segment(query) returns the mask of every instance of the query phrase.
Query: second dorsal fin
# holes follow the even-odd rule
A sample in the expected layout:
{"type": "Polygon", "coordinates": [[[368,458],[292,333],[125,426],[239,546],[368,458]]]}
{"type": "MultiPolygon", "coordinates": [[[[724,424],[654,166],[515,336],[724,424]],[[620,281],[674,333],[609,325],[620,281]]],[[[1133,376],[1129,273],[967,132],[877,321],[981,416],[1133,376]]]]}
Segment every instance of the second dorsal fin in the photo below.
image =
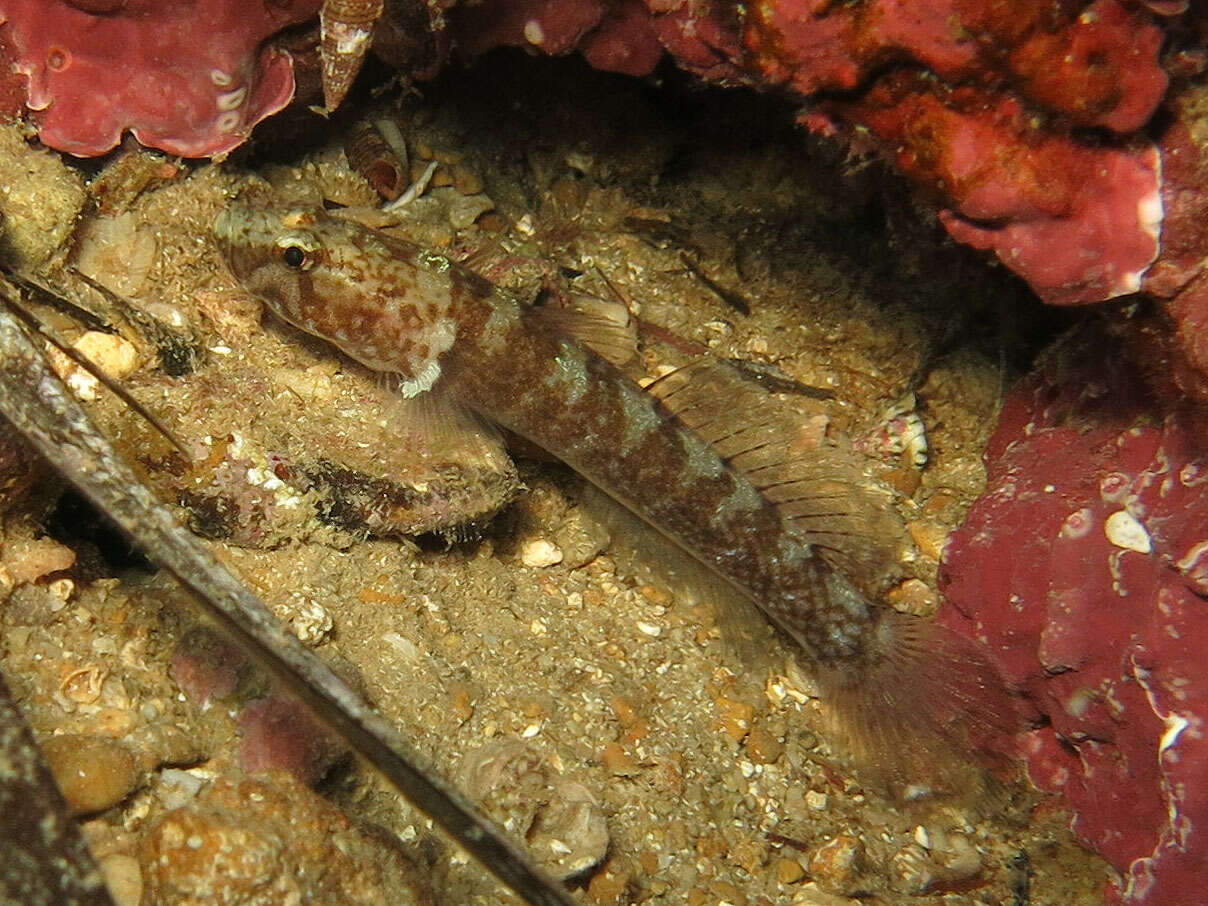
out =
{"type": "Polygon", "coordinates": [[[866,592],[877,595],[902,577],[901,562],[909,544],[904,522],[894,507],[892,492],[863,471],[860,455],[826,437],[822,428],[784,410],[767,392],[745,380],[732,366],[707,356],[659,378],[646,389],[753,484],[779,510],[787,525],[801,540],[813,546],[866,592]]]}

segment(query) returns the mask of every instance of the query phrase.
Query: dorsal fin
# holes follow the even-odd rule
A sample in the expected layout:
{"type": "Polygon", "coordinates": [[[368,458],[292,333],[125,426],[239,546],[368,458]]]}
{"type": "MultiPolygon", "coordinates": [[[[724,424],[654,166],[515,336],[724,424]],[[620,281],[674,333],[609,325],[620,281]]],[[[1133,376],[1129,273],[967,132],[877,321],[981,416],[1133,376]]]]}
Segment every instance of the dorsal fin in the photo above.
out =
{"type": "Polygon", "coordinates": [[[787,412],[767,392],[745,380],[732,366],[707,356],[661,377],[646,388],[688,427],[709,443],[730,466],[744,475],[780,512],[789,528],[803,541],[814,547],[865,591],[877,595],[903,576],[900,564],[909,541],[904,523],[893,506],[892,491],[864,473],[857,454],[825,436],[824,428],[787,412]]]}
{"type": "Polygon", "coordinates": [[[570,305],[536,305],[525,310],[527,315],[548,326],[572,337],[622,370],[633,362],[637,354],[637,325],[624,303],[576,293],[570,296],[570,305]]]}

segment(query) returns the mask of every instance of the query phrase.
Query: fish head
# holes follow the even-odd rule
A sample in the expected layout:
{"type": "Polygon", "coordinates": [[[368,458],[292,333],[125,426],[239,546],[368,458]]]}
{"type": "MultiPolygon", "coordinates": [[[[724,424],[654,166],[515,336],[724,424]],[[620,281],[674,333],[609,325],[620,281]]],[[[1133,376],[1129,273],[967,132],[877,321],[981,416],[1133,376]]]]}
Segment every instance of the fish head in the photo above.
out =
{"type": "Polygon", "coordinates": [[[279,317],[310,334],[327,340],[372,370],[400,374],[404,394],[413,395],[428,390],[440,374],[438,359],[453,344],[457,330],[451,312],[454,283],[448,260],[319,209],[255,207],[233,204],[223,212],[214,225],[214,237],[232,274],[241,285],[279,317]]]}
{"type": "Polygon", "coordinates": [[[320,312],[319,300],[325,299],[339,279],[330,266],[335,263],[330,246],[338,246],[334,221],[320,212],[303,209],[279,209],[232,205],[222,212],[214,226],[214,236],[228,268],[239,283],[280,317],[313,333],[318,332],[307,326],[320,312]]]}

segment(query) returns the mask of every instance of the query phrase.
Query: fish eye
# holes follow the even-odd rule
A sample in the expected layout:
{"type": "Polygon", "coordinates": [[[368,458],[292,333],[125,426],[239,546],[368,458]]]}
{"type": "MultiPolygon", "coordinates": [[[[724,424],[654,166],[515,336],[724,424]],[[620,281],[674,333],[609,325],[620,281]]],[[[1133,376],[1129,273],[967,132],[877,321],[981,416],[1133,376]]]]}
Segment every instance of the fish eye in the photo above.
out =
{"type": "Polygon", "coordinates": [[[294,269],[301,269],[308,263],[308,257],[305,250],[301,247],[296,245],[291,245],[284,248],[282,254],[282,259],[287,266],[294,269]]]}

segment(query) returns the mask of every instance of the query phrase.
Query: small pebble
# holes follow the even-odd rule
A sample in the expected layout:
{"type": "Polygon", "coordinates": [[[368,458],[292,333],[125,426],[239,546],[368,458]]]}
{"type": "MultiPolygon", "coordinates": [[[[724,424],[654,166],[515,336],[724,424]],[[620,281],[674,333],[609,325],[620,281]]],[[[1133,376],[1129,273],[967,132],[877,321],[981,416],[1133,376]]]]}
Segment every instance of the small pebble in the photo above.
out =
{"type": "Polygon", "coordinates": [[[443,147],[432,148],[431,157],[443,165],[452,166],[461,163],[464,157],[463,152],[457,150],[453,148],[443,147]]]}
{"type": "Polygon", "coordinates": [[[525,847],[541,868],[560,880],[579,875],[603,861],[608,850],[610,837],[603,810],[589,790],[582,784],[560,774],[538,749],[514,739],[502,739],[484,745],[466,754],[460,769],[460,786],[495,820],[512,830],[516,837],[525,841],[525,847]]]}
{"type": "Polygon", "coordinates": [[[814,852],[809,861],[809,872],[820,885],[831,892],[842,893],[853,893],[858,886],[858,880],[861,873],[865,846],[859,838],[849,834],[840,834],[814,852]]]}
{"type": "Polygon", "coordinates": [[[318,602],[296,594],[287,607],[284,615],[291,629],[301,642],[310,647],[316,647],[325,640],[334,627],[334,622],[330,613],[318,602]]]}
{"type": "Polygon", "coordinates": [[[141,774],[135,757],[123,743],[113,738],[67,734],[48,738],[41,745],[43,754],[70,809],[75,814],[86,814],[105,810],[126,798],[140,782],[141,774]]]}
{"type": "Polygon", "coordinates": [[[489,212],[480,216],[477,222],[480,228],[487,232],[496,233],[500,233],[506,231],[509,224],[506,218],[500,214],[493,212],[489,212]]]}
{"type": "Polygon", "coordinates": [[[640,769],[638,765],[619,743],[612,742],[605,745],[602,755],[602,761],[606,770],[611,774],[618,776],[633,776],[639,773],[640,769]]]}
{"type": "Polygon", "coordinates": [[[116,853],[101,859],[98,865],[115,906],[139,906],[142,898],[143,886],[142,873],[137,859],[127,854],[116,853]]]}
{"type": "Polygon", "coordinates": [[[821,811],[826,809],[828,805],[828,796],[824,793],[815,790],[811,790],[805,793],[805,803],[811,809],[817,811],[821,811]]]}
{"type": "Polygon", "coordinates": [[[563,553],[557,546],[544,539],[537,539],[526,542],[521,549],[521,561],[526,566],[534,568],[544,568],[559,564],[563,559],[563,553]]]}
{"type": "Polygon", "coordinates": [[[921,484],[922,472],[909,463],[900,463],[897,467],[883,472],[880,477],[887,485],[899,494],[907,498],[912,498],[921,484]]]}
{"type": "Polygon", "coordinates": [[[138,366],[138,352],[131,343],[117,335],[99,331],[88,331],[73,344],[76,351],[111,378],[119,379],[133,372],[138,366]]]}
{"type": "Polygon", "coordinates": [[[768,846],[765,841],[754,838],[746,838],[738,841],[732,846],[729,856],[729,861],[745,870],[750,875],[754,875],[768,862],[768,846]]]}
{"type": "Polygon", "coordinates": [[[530,19],[525,24],[523,30],[523,34],[526,41],[535,46],[542,46],[545,42],[545,34],[540,22],[535,19],[530,19]]]}
{"type": "Polygon", "coordinates": [[[777,879],[780,884],[793,884],[799,881],[804,877],[805,871],[799,862],[793,859],[782,858],[777,861],[776,868],[777,879]]]}
{"type": "Polygon", "coordinates": [[[165,906],[317,904],[333,906],[432,906],[436,902],[424,875],[395,835],[369,825],[354,825],[342,810],[283,773],[258,777],[220,776],[207,786],[196,799],[148,823],[140,835],[139,854],[145,888],[144,903],[165,906]]]}
{"type": "Polygon", "coordinates": [[[458,195],[448,200],[447,207],[448,219],[452,227],[458,230],[465,229],[477,221],[479,217],[490,211],[494,208],[494,201],[488,196],[482,193],[475,195],[458,195]]]}
{"type": "Polygon", "coordinates": [[[464,688],[459,688],[454,691],[452,701],[452,708],[454,713],[462,723],[468,720],[473,716],[474,710],[474,703],[469,691],[464,688]]]}
{"type": "Polygon", "coordinates": [[[748,902],[745,893],[732,883],[722,880],[716,880],[710,886],[711,892],[719,904],[724,903],[733,906],[747,906],[748,902]]]}
{"type": "MultiPolygon", "coordinates": [[[[47,589],[51,596],[61,602],[65,603],[70,600],[75,591],[75,583],[70,579],[64,577],[53,581],[48,584],[47,589]]],[[[60,608],[52,608],[57,611],[60,608]]]]}
{"type": "Polygon", "coordinates": [[[640,852],[638,856],[639,864],[643,872],[647,875],[655,875],[659,870],[659,856],[657,852],[648,849],[640,852]]]}
{"type": "Polygon", "coordinates": [[[661,587],[647,584],[639,587],[638,591],[644,599],[653,604],[661,606],[668,606],[673,600],[671,594],[665,589],[661,587]]]}
{"type": "Polygon", "coordinates": [[[1108,540],[1114,545],[1123,549],[1145,554],[1152,552],[1152,541],[1146,528],[1130,513],[1125,510],[1120,510],[1107,517],[1104,526],[1104,532],[1108,540]]]}
{"type": "Polygon", "coordinates": [[[749,733],[755,712],[753,706],[746,703],[719,696],[715,701],[721,727],[725,733],[731,737],[736,742],[740,741],[749,733]]]}
{"type": "Polygon", "coordinates": [[[462,164],[457,164],[452,167],[452,178],[454,187],[463,195],[476,195],[482,192],[484,187],[482,180],[476,172],[462,164]]]}
{"type": "Polygon", "coordinates": [[[581,180],[566,177],[558,180],[552,186],[550,190],[551,195],[557,204],[565,211],[576,211],[582,208],[586,195],[586,191],[581,180]]]}
{"type": "Polygon", "coordinates": [[[410,182],[414,184],[423,178],[431,161],[430,155],[424,154],[417,148],[417,157],[413,157],[410,162],[410,182]]]}
{"type": "Polygon", "coordinates": [[[791,906],[858,906],[859,901],[827,892],[818,887],[816,883],[810,882],[802,886],[791,902],[791,906]]]}
{"type": "Polygon", "coordinates": [[[784,750],[784,745],[776,736],[763,727],[757,726],[751,730],[745,742],[745,746],[750,759],[757,764],[771,764],[779,759],[784,750]]]}
{"type": "Polygon", "coordinates": [[[36,539],[14,538],[6,541],[0,549],[0,553],[9,576],[14,586],[33,582],[48,574],[70,568],[75,562],[75,553],[70,549],[49,538],[36,539]]]}
{"type": "Polygon", "coordinates": [[[983,870],[983,857],[967,834],[950,832],[940,828],[929,829],[918,827],[914,835],[914,842],[908,844],[890,858],[890,876],[895,888],[913,895],[929,893],[943,887],[967,883],[983,870]]]}
{"type": "Polygon", "coordinates": [[[908,524],[909,533],[922,554],[930,559],[938,561],[941,557],[948,534],[947,528],[934,522],[922,520],[916,520],[908,524]]]}
{"type": "Polygon", "coordinates": [[[564,554],[564,562],[569,569],[576,569],[593,561],[611,541],[608,529],[588,517],[580,510],[576,509],[563,520],[555,534],[554,541],[564,554]]]}
{"type": "Polygon", "coordinates": [[[953,522],[961,511],[960,496],[949,490],[942,488],[931,495],[922,508],[922,515],[940,522],[953,522]]]}
{"type": "Polygon", "coordinates": [[[588,900],[600,906],[608,906],[629,902],[625,895],[631,876],[629,869],[617,860],[612,858],[603,868],[592,876],[587,888],[588,900]]]}
{"type": "Polygon", "coordinates": [[[887,592],[885,597],[887,602],[897,610],[921,616],[927,616],[933,614],[937,608],[939,603],[937,594],[924,582],[916,578],[912,578],[904,581],[887,592]]]}
{"type": "Polygon", "coordinates": [[[889,875],[892,886],[897,890],[912,895],[923,895],[931,889],[936,879],[935,866],[927,850],[917,842],[911,842],[893,854],[889,861],[889,875]]]}

